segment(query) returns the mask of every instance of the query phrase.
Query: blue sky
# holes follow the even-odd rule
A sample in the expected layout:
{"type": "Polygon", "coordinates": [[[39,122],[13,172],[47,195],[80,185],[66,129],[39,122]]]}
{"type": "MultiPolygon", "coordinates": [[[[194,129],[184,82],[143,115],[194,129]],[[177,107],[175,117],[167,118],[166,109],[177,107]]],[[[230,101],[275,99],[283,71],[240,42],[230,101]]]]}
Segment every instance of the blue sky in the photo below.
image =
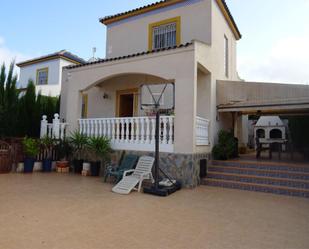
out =
{"type": "MultiPolygon", "coordinates": [[[[47,1],[29,0],[25,1],[11,0],[1,2],[0,31],[0,61],[8,62],[15,57],[17,61],[54,52],[62,49],[66,49],[84,58],[91,58],[91,47],[97,47],[97,56],[105,57],[105,27],[98,22],[99,17],[124,11],[153,2],[152,0],[128,0],[114,1],[92,0],[88,1],[80,0],[59,0],[47,1]]],[[[238,45],[238,70],[241,77],[247,80],[309,83],[309,27],[309,0],[227,0],[227,2],[243,36],[238,45]]]]}

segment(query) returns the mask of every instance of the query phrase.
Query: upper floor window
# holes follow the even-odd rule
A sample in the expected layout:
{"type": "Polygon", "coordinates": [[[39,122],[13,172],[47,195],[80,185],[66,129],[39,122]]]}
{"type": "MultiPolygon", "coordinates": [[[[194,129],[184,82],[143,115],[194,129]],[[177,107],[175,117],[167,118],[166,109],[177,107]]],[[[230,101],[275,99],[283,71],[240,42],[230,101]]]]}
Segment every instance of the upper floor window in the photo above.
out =
{"type": "Polygon", "coordinates": [[[172,47],[180,44],[180,17],[175,17],[177,18],[174,18],[155,23],[149,25],[149,50],[165,48],[170,47],[172,47]]]}
{"type": "Polygon", "coordinates": [[[43,69],[38,69],[37,72],[37,79],[36,84],[39,85],[47,85],[48,83],[48,68],[41,68],[43,69]]]}
{"type": "Polygon", "coordinates": [[[229,46],[228,39],[225,35],[224,38],[224,72],[226,77],[229,77],[229,46]]]}

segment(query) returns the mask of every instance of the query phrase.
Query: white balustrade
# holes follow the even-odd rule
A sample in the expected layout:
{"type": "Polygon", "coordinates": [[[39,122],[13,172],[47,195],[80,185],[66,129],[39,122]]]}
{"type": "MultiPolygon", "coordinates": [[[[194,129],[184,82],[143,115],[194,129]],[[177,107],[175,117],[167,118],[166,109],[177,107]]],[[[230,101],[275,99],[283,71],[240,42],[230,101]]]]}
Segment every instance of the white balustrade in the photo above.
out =
{"type": "MultiPolygon", "coordinates": [[[[96,136],[94,137],[104,136],[110,139],[113,149],[125,150],[154,151],[155,141],[155,117],[130,117],[126,118],[109,118],[87,119],[81,119],[78,121],[80,133],[90,136],[96,136]]],[[[174,116],[160,116],[160,150],[163,152],[174,152],[174,116]]]]}
{"type": "Polygon", "coordinates": [[[43,116],[41,122],[40,137],[42,138],[46,136],[51,137],[49,138],[61,139],[65,138],[68,125],[67,123],[61,123],[60,119],[59,118],[59,114],[55,114],[52,123],[48,123],[46,114],[43,116]]]}
{"type": "Polygon", "coordinates": [[[200,117],[196,117],[196,145],[199,146],[208,146],[209,144],[209,129],[210,121],[206,119],[200,117]]]}

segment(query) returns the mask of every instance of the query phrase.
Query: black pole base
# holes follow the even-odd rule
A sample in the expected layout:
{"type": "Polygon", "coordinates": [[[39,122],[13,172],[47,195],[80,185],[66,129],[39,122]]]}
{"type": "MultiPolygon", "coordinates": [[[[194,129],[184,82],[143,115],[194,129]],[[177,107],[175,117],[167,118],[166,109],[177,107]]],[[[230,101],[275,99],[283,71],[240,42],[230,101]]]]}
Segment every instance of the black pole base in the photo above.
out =
{"type": "Polygon", "coordinates": [[[180,190],[181,190],[181,185],[178,181],[176,184],[170,187],[160,187],[162,186],[155,187],[157,186],[146,187],[142,190],[144,190],[144,193],[153,195],[161,197],[166,197],[180,190]]]}

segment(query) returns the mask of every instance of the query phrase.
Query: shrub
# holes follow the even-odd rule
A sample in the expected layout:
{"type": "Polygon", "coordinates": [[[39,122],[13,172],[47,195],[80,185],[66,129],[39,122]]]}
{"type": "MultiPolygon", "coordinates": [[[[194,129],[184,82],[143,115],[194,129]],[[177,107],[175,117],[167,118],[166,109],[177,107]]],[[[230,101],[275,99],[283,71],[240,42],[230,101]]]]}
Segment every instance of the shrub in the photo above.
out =
{"type": "Polygon", "coordinates": [[[59,159],[65,161],[69,158],[72,152],[72,148],[69,142],[65,139],[60,139],[57,143],[55,147],[58,155],[59,159]]]}
{"type": "Polygon", "coordinates": [[[103,160],[108,160],[110,156],[111,150],[110,140],[108,138],[104,137],[93,137],[89,138],[87,146],[93,156],[94,157],[103,160]]]}
{"type": "Polygon", "coordinates": [[[214,146],[212,153],[215,160],[226,160],[237,157],[238,155],[238,142],[236,138],[234,137],[232,132],[222,131],[224,130],[220,131],[218,136],[219,138],[218,145],[214,146]]]}
{"type": "Polygon", "coordinates": [[[73,133],[72,133],[69,139],[69,141],[72,146],[73,152],[73,156],[77,158],[76,159],[80,160],[84,155],[86,147],[88,143],[88,137],[84,135],[77,131],[73,133]]]}
{"type": "Polygon", "coordinates": [[[30,158],[34,158],[38,155],[39,151],[39,144],[37,140],[35,139],[25,137],[22,142],[25,155],[30,158]]]}

